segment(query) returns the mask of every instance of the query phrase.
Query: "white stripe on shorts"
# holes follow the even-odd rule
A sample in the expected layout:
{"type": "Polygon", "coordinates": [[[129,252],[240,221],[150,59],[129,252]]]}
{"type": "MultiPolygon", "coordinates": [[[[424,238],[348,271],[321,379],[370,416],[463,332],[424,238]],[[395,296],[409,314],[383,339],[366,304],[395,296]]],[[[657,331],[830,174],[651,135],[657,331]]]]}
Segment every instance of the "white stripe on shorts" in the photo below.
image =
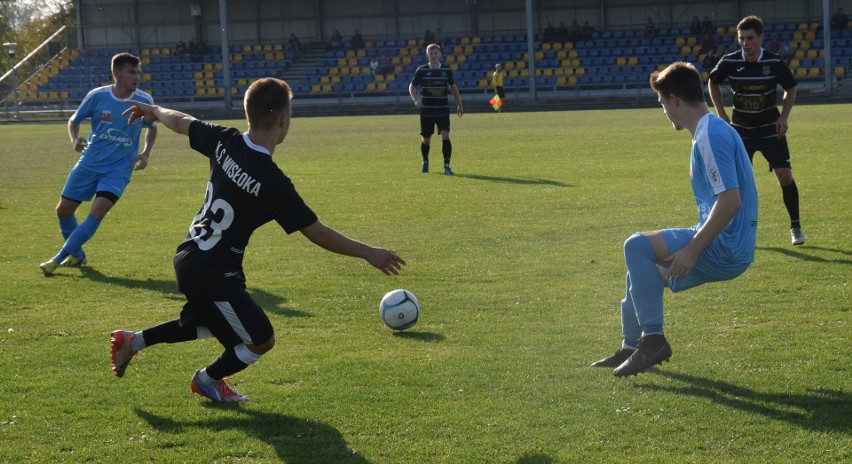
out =
{"type": "Polygon", "coordinates": [[[214,301],[215,304],[225,318],[230,326],[245,344],[254,344],[250,336],[236,314],[231,304],[227,301],[214,301]]]}

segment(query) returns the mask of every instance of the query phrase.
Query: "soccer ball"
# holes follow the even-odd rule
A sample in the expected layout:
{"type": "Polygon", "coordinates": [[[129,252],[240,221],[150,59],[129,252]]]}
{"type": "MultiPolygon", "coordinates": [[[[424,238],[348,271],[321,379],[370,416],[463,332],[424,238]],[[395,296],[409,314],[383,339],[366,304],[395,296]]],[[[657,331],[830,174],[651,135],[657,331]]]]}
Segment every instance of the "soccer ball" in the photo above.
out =
{"type": "Polygon", "coordinates": [[[383,322],[389,327],[395,330],[403,330],[412,326],[417,322],[420,310],[420,306],[416,297],[409,291],[402,289],[396,289],[385,294],[381,300],[379,307],[379,314],[383,322]]]}

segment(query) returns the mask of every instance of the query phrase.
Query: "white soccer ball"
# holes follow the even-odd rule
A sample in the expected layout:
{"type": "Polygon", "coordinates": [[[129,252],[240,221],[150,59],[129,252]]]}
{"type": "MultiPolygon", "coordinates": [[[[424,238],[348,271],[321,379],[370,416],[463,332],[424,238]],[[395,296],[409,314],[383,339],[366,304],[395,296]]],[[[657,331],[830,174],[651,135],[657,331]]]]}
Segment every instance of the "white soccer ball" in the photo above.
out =
{"type": "Polygon", "coordinates": [[[379,314],[383,322],[389,327],[395,330],[404,330],[414,325],[418,320],[420,309],[420,305],[414,294],[409,291],[402,289],[396,289],[385,294],[381,300],[379,307],[379,314]]]}

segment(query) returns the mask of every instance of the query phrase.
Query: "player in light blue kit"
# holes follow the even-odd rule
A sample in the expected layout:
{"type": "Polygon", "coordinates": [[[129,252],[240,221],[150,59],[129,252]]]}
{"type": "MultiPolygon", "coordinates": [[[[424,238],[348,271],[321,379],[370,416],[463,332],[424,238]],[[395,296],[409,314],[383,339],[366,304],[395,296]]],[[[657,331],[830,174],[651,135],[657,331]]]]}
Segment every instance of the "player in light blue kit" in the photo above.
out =
{"type": "Polygon", "coordinates": [[[691,228],[658,230],[633,234],[624,244],[624,255],[627,268],[626,295],[621,304],[623,346],[611,356],[592,363],[596,367],[615,367],[614,374],[619,377],[637,374],[670,358],[672,351],[663,333],[663,292],[666,285],[675,293],[706,283],[733,279],[743,273],[753,261],[758,213],[757,196],[752,167],[741,138],[729,124],[710,112],[705,102],[701,76],[690,63],[678,62],[650,75],[650,82],[666,115],[676,130],[688,129],[693,135],[690,169],[691,183],[699,213],[699,223],[691,228]]]}
{"type": "Polygon", "coordinates": [[[121,113],[131,106],[123,100],[130,99],[153,104],[152,96],[137,89],[141,74],[140,58],[128,53],[120,53],[112,57],[111,67],[114,84],[97,88],[89,92],[68,122],[68,132],[74,149],[83,154],[69,174],[56,209],[61,232],[66,241],[58,254],[39,266],[45,275],[52,275],[59,266],[74,267],[87,263],[82,247],[95,233],[106,215],[121,196],[130,181],[132,170],[145,168],[157,134],[156,124],[139,121],[129,125],[127,119],[121,113]],[[90,200],[95,197],[88,216],[82,223],[78,224],[75,213],[81,202],[90,200]],[[92,129],[87,140],[79,136],[81,122],[91,117],[92,129]],[[147,128],[143,150],[138,151],[142,127],[147,128]]]}

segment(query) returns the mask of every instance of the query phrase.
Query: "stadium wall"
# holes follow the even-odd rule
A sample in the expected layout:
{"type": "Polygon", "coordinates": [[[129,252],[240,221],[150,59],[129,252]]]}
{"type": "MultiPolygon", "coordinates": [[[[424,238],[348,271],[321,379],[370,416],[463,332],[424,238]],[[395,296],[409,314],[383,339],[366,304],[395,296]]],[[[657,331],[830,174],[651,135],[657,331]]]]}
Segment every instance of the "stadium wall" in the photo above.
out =
{"type": "MultiPolygon", "coordinates": [[[[525,3],[517,0],[479,0],[472,2],[457,0],[433,0],[429,2],[382,0],[289,0],[283,1],[246,0],[228,2],[229,41],[234,44],[283,43],[292,32],[304,42],[326,42],[336,28],[347,40],[357,28],[367,39],[420,38],[426,29],[434,31],[440,27],[446,36],[466,36],[524,32],[526,28],[525,3]]],[[[693,2],[664,0],[534,0],[534,26],[539,34],[548,22],[557,27],[561,21],[569,26],[575,18],[581,26],[585,20],[599,30],[641,29],[649,16],[659,27],[688,26],[693,16],[708,17],[717,25],[733,25],[744,15],[758,14],[768,22],[803,21],[821,21],[823,0],[730,0],[693,2]]],[[[209,44],[220,44],[219,0],[77,0],[80,16],[81,48],[124,48],[169,47],[180,41],[188,42],[193,36],[199,36],[209,44]],[[193,6],[197,6],[198,15],[193,15],[193,6]]],[[[829,1],[832,15],[838,6],[852,12],[852,0],[829,1]]]]}

